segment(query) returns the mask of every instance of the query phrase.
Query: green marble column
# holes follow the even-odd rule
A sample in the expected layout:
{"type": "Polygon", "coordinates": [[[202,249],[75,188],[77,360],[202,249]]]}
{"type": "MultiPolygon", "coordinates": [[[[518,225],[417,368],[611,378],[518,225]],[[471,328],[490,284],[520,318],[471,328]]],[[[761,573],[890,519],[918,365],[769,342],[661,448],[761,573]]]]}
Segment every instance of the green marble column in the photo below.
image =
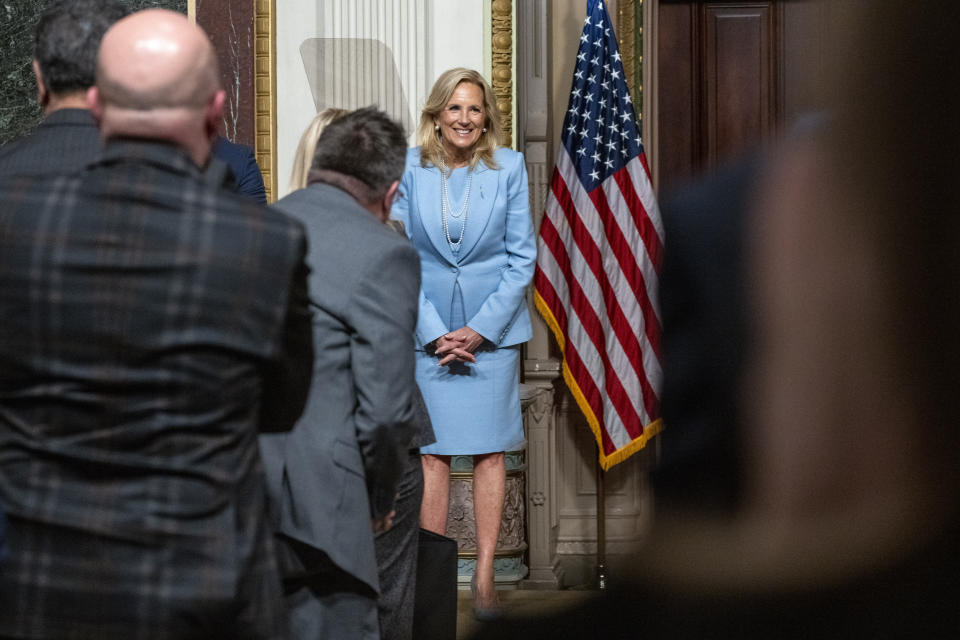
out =
{"type": "MultiPolygon", "coordinates": [[[[53,4],[53,0],[0,0],[0,90],[0,145],[29,132],[41,118],[41,112],[36,101],[36,84],[31,68],[34,26],[39,16],[45,9],[53,4]]],[[[187,0],[121,0],[135,10],[151,7],[167,8],[187,14],[187,0]]]]}

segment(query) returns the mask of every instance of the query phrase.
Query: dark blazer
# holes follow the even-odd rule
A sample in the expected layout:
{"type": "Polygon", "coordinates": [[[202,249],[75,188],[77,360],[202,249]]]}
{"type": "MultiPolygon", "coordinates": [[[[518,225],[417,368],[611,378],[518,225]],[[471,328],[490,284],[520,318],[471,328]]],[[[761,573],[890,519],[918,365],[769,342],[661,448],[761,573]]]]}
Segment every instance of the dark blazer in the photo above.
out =
{"type": "MultiPolygon", "coordinates": [[[[274,525],[281,534],[281,543],[291,539],[325,553],[340,568],[378,590],[371,518],[385,516],[392,508],[411,443],[420,430],[410,402],[415,389],[413,340],[420,280],[419,259],[408,241],[374,218],[349,195],[335,186],[317,183],[291,193],[273,206],[306,224],[309,239],[310,297],[314,320],[314,380],[305,412],[291,433],[260,436],[272,504],[276,507],[274,525]]],[[[286,577],[312,571],[310,566],[290,565],[285,572],[286,577]]]]}
{"type": "Polygon", "coordinates": [[[0,177],[16,175],[50,175],[80,169],[96,157],[102,147],[96,122],[87,109],[62,109],[51,112],[33,132],[0,148],[0,177]]]}
{"type": "Polygon", "coordinates": [[[234,143],[219,135],[213,143],[212,152],[213,157],[221,160],[226,164],[233,175],[236,191],[245,195],[262,204],[267,204],[264,181],[253,151],[250,147],[234,143]]]}
{"type": "MultiPolygon", "coordinates": [[[[42,121],[33,132],[0,148],[0,177],[18,175],[52,175],[79,170],[96,158],[102,147],[98,125],[87,109],[61,109],[53,112],[42,121]]],[[[204,171],[205,179],[210,183],[247,196],[261,204],[266,204],[265,186],[252,149],[246,146],[232,143],[221,136],[214,141],[211,157],[204,171]]]]}
{"type": "Polygon", "coordinates": [[[8,515],[9,559],[0,577],[0,636],[130,638],[135,636],[276,638],[282,618],[278,579],[265,512],[265,494],[256,438],[257,430],[288,430],[302,411],[309,383],[312,355],[310,318],[306,298],[305,236],[300,224],[283,215],[203,183],[199,169],[178,149],[158,142],[110,142],[99,160],[76,174],[42,178],[24,176],[0,181],[0,318],[0,502],[8,515]]]}
{"type": "Polygon", "coordinates": [[[758,154],[724,167],[706,180],[676,191],[661,202],[661,212],[667,241],[659,287],[663,327],[664,380],[661,406],[665,429],[661,436],[661,456],[653,477],[658,509],[689,508],[729,511],[736,508],[741,497],[742,475],[741,427],[741,380],[750,334],[745,294],[746,278],[744,251],[748,214],[752,204],[753,188],[763,162],[758,154]]]}

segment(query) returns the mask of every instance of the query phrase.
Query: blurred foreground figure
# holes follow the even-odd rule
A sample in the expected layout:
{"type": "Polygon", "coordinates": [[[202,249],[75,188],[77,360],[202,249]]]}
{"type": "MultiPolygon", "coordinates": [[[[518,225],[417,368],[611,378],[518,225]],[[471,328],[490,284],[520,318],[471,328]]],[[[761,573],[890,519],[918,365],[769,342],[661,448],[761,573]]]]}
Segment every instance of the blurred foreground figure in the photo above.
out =
{"type": "Polygon", "coordinates": [[[880,0],[869,3],[841,3],[846,31],[832,55],[841,69],[825,129],[810,137],[783,141],[770,175],[760,187],[748,249],[748,266],[756,323],[755,355],[743,374],[749,417],[744,433],[745,506],[730,520],[696,519],[657,523],[652,542],[639,553],[632,583],[619,585],[587,606],[546,621],[517,621],[482,633],[481,638],[555,638],[558,627],[570,637],[637,638],[960,638],[960,466],[955,462],[960,438],[960,398],[955,383],[960,361],[960,343],[954,335],[960,322],[960,213],[956,165],[959,67],[951,64],[960,27],[960,7],[946,0],[917,4],[880,0]]]}
{"type": "Polygon", "coordinates": [[[289,430],[304,405],[312,361],[303,229],[287,217],[203,183],[199,167],[205,163],[224,101],[211,45],[203,32],[178,13],[150,9],[119,21],[104,36],[98,60],[96,85],[87,96],[106,142],[101,158],[77,174],[48,178],[26,177],[0,180],[0,382],[0,502],[8,515],[8,559],[0,576],[0,638],[283,638],[280,588],[266,516],[265,491],[257,448],[257,430],[289,430]]]}
{"type": "Polygon", "coordinates": [[[662,201],[661,213],[666,239],[659,291],[662,323],[663,385],[661,409],[665,427],[660,439],[657,466],[652,476],[656,516],[692,510],[726,515],[735,512],[743,500],[742,424],[744,419],[742,394],[743,368],[751,347],[748,312],[746,303],[745,241],[757,184],[761,178],[765,157],[756,151],[714,172],[709,179],[684,187],[662,201]]]}

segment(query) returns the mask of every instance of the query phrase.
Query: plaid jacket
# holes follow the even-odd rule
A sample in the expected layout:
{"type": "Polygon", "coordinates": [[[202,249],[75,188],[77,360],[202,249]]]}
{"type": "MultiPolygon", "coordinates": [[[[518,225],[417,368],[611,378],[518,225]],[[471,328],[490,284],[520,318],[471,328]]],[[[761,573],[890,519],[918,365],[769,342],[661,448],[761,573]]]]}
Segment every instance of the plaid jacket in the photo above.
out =
{"type": "Polygon", "coordinates": [[[257,432],[289,429],[301,412],[310,380],[312,341],[306,290],[305,239],[301,224],[244,198],[205,186],[195,165],[177,149],[157,142],[110,142],[98,161],[77,174],[51,178],[25,177],[0,180],[0,503],[8,515],[8,559],[0,572],[0,636],[58,638],[258,638],[279,636],[280,592],[265,515],[263,476],[257,450],[257,432]]]}

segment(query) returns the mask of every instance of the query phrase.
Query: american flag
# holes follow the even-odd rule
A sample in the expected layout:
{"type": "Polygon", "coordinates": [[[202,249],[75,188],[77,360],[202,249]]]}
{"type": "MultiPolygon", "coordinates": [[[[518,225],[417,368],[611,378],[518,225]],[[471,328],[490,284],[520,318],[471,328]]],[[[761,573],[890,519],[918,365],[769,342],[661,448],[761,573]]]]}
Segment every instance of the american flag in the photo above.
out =
{"type": "Polygon", "coordinates": [[[658,294],[658,275],[662,259],[664,237],[639,131],[611,21],[602,0],[589,0],[578,52],[568,109],[564,121],[560,150],[540,231],[537,266],[534,278],[536,305],[553,332],[563,353],[563,373],[567,384],[597,438],[601,466],[606,469],[626,459],[660,431],[659,399],[662,380],[658,294]]]}

